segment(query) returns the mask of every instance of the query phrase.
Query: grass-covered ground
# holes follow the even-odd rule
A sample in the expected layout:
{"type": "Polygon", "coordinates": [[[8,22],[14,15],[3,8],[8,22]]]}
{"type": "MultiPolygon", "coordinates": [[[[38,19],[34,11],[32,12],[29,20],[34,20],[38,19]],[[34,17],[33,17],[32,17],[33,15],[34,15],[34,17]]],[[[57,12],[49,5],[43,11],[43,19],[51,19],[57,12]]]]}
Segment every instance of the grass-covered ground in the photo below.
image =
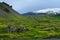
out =
{"type": "Polygon", "coordinates": [[[28,16],[24,18],[26,19],[22,20],[19,20],[21,19],[14,21],[6,21],[8,22],[4,21],[1,21],[0,24],[0,38],[60,38],[60,16],[56,15],[46,15],[44,16],[28,16]],[[9,32],[3,31],[6,29],[3,29],[9,26],[7,25],[16,25],[17,28],[24,27],[25,27],[29,30],[27,31],[22,30],[25,32],[23,32],[21,31],[17,33],[18,32],[9,32]]]}

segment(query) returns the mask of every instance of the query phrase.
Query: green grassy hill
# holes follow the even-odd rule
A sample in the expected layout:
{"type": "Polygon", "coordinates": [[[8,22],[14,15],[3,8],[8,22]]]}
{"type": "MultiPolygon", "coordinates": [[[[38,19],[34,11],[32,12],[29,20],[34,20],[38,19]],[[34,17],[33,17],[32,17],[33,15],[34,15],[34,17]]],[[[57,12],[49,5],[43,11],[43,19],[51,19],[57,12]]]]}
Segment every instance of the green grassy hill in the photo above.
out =
{"type": "MultiPolygon", "coordinates": [[[[24,22],[26,22],[26,18],[25,18],[19,14],[19,13],[15,11],[15,10],[12,8],[12,6],[9,6],[8,4],[4,3],[4,2],[0,3],[0,37],[4,38],[5,35],[7,35],[7,38],[8,36],[11,37],[9,36],[10,34],[9,34],[10,32],[7,32],[9,30],[5,31],[6,29],[5,28],[9,27],[9,26],[11,27],[11,26],[14,26],[15,25],[15,27],[19,27],[19,26],[22,26],[24,22]],[[1,35],[3,35],[1,36],[1,35]],[[11,25],[11,26],[10,26],[11,25]],[[2,36],[3,36],[3,37],[2,36]]],[[[14,27],[13,27],[14,28],[14,27]]],[[[12,28],[11,28],[12,29],[12,28]]]]}
{"type": "Polygon", "coordinates": [[[0,4],[0,38],[60,38],[60,16],[58,15],[49,15],[39,16],[41,15],[35,16],[21,16],[19,13],[12,9],[12,6],[10,6],[7,4],[3,2],[1,3],[0,4]]]}
{"type": "MultiPolygon", "coordinates": [[[[12,6],[10,6],[7,4],[3,2],[1,3],[0,4],[0,20],[1,22],[0,23],[3,22],[3,21],[9,23],[7,22],[12,22],[20,20],[24,20],[26,18],[24,18],[17,12],[13,9],[12,10],[12,6]]],[[[6,24],[6,23],[5,22],[5,24],[6,24]]]]}
{"type": "Polygon", "coordinates": [[[58,38],[60,38],[56,36],[60,35],[60,16],[58,15],[47,15],[43,16],[27,16],[27,17],[30,21],[34,21],[30,23],[32,25],[30,25],[32,28],[31,32],[33,29],[33,34],[35,34],[34,38],[36,36],[37,38],[41,38],[39,37],[44,38],[48,38],[49,36],[49,39],[51,35],[51,38],[56,38],[54,37],[58,38]]]}

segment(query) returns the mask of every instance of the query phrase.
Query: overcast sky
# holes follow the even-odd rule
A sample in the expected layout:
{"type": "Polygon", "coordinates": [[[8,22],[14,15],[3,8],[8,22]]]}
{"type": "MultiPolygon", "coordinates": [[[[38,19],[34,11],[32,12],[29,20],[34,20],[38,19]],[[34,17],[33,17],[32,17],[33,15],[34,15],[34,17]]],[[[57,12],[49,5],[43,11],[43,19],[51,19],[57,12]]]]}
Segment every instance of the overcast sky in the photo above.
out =
{"type": "Polygon", "coordinates": [[[0,0],[2,2],[3,1],[13,6],[13,10],[14,9],[19,12],[22,13],[33,11],[44,9],[49,8],[60,8],[60,0],[0,0]]]}

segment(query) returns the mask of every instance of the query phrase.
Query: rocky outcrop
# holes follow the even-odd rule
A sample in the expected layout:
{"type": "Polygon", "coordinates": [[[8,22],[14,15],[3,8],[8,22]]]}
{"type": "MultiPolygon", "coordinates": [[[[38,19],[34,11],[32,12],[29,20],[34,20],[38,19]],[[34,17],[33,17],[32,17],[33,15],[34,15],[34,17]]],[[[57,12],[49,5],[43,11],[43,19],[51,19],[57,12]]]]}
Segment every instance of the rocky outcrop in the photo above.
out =
{"type": "Polygon", "coordinates": [[[25,32],[29,30],[28,28],[24,27],[17,28],[17,26],[15,25],[8,25],[8,27],[4,28],[4,31],[9,32],[7,33],[13,32],[11,33],[15,32],[20,33],[21,32],[25,32]]]}

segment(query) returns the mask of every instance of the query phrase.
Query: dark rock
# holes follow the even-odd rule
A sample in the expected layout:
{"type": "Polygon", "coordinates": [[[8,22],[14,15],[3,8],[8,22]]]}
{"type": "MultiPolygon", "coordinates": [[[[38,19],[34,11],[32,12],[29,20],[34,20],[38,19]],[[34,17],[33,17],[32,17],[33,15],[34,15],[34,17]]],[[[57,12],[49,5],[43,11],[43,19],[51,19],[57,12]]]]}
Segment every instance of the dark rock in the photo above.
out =
{"type": "Polygon", "coordinates": [[[2,3],[4,4],[8,6],[9,6],[7,3],[3,2],[2,3]]]}
{"type": "Polygon", "coordinates": [[[11,8],[13,7],[8,4],[4,2],[2,2],[2,3],[11,8]]]}
{"type": "Polygon", "coordinates": [[[28,28],[24,27],[17,28],[15,25],[8,25],[8,27],[4,28],[5,31],[9,33],[10,32],[14,33],[13,32],[15,33],[18,32],[18,33],[20,32],[24,32],[28,31],[28,28]]]}
{"type": "Polygon", "coordinates": [[[6,33],[7,32],[17,32],[16,29],[17,31],[17,27],[15,25],[11,26],[13,25],[7,25],[9,26],[5,28],[6,33]]]}
{"type": "Polygon", "coordinates": [[[9,7],[12,8],[12,6],[9,7]]]}
{"type": "Polygon", "coordinates": [[[23,32],[28,31],[28,28],[24,27],[21,27],[17,29],[17,32],[23,32]]]}
{"type": "Polygon", "coordinates": [[[6,8],[2,9],[7,12],[8,12],[10,11],[6,8]]]}
{"type": "Polygon", "coordinates": [[[14,25],[12,26],[11,26],[10,30],[11,28],[11,32],[18,32],[16,31],[17,29],[18,28],[14,25]]]}

